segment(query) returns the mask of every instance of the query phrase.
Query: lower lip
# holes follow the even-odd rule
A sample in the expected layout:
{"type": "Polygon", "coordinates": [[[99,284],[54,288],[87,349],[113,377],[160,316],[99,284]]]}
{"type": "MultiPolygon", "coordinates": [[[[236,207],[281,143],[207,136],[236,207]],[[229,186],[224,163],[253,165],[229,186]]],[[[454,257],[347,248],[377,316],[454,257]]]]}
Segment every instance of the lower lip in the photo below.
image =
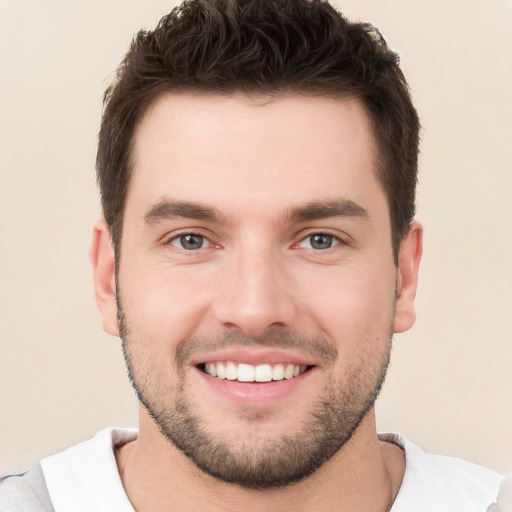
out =
{"type": "Polygon", "coordinates": [[[317,372],[315,367],[292,379],[286,379],[262,383],[255,382],[245,383],[234,380],[220,379],[207,374],[196,368],[195,369],[202,381],[216,393],[225,397],[240,405],[252,405],[256,406],[269,405],[273,402],[283,399],[291,395],[317,372]]]}

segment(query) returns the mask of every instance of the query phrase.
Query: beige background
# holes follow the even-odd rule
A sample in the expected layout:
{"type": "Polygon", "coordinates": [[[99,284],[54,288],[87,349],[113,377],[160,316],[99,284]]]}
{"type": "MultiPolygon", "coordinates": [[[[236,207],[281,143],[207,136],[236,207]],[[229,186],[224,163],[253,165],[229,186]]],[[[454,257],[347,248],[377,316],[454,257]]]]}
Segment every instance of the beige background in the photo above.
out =
{"type": "MultiPolygon", "coordinates": [[[[96,136],[99,125],[102,92],[137,28],[153,26],[171,3],[159,0],[0,0],[0,159],[0,472],[25,469],[42,457],[89,437],[106,425],[130,426],[136,424],[136,404],[124,372],[118,341],[103,334],[94,302],[87,253],[90,225],[99,213],[94,173],[96,136]]],[[[349,0],[337,4],[351,17],[374,21],[401,56],[424,126],[417,216],[425,224],[425,251],[417,303],[418,323],[409,334],[396,337],[392,368],[378,407],[381,431],[400,431],[429,451],[459,456],[501,471],[512,472],[512,172],[512,68],[512,0],[365,0],[349,0]]]]}

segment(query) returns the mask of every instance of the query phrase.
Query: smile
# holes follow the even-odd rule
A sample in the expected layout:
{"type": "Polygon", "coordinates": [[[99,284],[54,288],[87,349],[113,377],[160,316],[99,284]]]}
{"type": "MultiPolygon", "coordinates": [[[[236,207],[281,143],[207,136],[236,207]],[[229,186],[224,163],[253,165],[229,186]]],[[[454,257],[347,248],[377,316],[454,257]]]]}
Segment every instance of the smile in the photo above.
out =
{"type": "Polygon", "coordinates": [[[286,363],[252,365],[243,363],[235,363],[231,361],[225,362],[213,362],[205,363],[201,369],[207,374],[220,379],[243,382],[264,382],[279,381],[284,379],[289,380],[302,374],[308,370],[310,366],[286,363]]]}

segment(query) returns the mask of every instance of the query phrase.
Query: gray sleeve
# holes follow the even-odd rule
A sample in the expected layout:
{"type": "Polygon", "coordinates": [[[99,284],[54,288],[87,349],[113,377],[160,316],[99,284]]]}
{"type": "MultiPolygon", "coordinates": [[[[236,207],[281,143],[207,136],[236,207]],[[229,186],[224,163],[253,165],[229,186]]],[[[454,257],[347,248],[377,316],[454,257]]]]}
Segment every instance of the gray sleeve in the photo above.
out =
{"type": "Polygon", "coordinates": [[[43,472],[41,466],[37,465],[29,471],[20,475],[12,475],[0,479],[0,512],[55,512],[47,488],[43,472]]]}

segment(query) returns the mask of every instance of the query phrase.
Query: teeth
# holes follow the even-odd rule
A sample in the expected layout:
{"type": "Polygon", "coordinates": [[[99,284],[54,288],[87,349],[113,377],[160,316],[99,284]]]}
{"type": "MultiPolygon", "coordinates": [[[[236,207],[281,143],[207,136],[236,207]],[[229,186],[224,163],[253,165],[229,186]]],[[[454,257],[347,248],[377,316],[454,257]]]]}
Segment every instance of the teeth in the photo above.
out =
{"type": "MultiPolygon", "coordinates": [[[[271,365],[267,364],[263,364],[255,367],[255,376],[254,380],[257,382],[270,382],[272,379],[272,369],[271,365]]],[[[240,364],[239,367],[240,369],[240,364]]]]}
{"type": "Polygon", "coordinates": [[[209,363],[205,366],[207,366],[207,373],[208,373],[213,376],[217,376],[217,367],[215,364],[211,364],[209,363]]]}
{"type": "MultiPolygon", "coordinates": [[[[211,366],[216,366],[216,370],[217,376],[219,379],[225,379],[226,377],[226,372],[225,367],[223,363],[217,363],[217,365],[214,364],[216,363],[211,363],[210,367],[211,366]]],[[[214,374],[212,373],[211,373],[212,375],[214,374]]]]}
{"type": "Polygon", "coordinates": [[[284,377],[284,365],[282,364],[277,364],[276,366],[275,364],[272,370],[272,379],[277,381],[278,380],[282,380],[284,377]]]}
{"type": "Polygon", "coordinates": [[[236,380],[240,382],[267,382],[293,378],[298,376],[305,372],[307,365],[282,364],[280,363],[274,365],[264,364],[253,366],[253,365],[241,363],[237,365],[233,362],[229,361],[228,362],[206,363],[204,372],[219,379],[236,380]]]}
{"type": "Polygon", "coordinates": [[[285,368],[284,373],[284,377],[285,379],[289,379],[293,378],[294,374],[294,365],[292,364],[288,364],[285,368]]]}
{"type": "Polygon", "coordinates": [[[238,367],[238,380],[242,382],[253,382],[255,379],[255,369],[253,366],[245,364],[239,364],[238,367]]]}
{"type": "Polygon", "coordinates": [[[237,366],[232,362],[227,362],[226,367],[226,379],[229,380],[237,380],[238,374],[237,370],[237,366]]]}

